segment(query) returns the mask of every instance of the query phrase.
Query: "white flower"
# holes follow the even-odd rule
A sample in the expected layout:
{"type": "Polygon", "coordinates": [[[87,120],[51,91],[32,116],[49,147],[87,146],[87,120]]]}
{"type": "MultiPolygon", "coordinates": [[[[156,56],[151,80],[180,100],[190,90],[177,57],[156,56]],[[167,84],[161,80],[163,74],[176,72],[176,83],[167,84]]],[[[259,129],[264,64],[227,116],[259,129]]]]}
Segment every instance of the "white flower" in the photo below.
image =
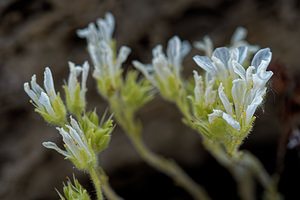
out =
{"type": "Polygon", "coordinates": [[[131,51],[129,47],[123,46],[121,48],[116,59],[114,59],[114,53],[111,47],[105,42],[101,41],[100,43],[100,47],[90,45],[89,48],[90,55],[93,61],[95,68],[94,72],[93,73],[93,77],[97,79],[101,79],[105,76],[109,76],[113,82],[120,70],[123,63],[127,58],[131,51]]]}
{"type": "Polygon", "coordinates": [[[91,163],[93,163],[95,158],[94,159],[94,154],[88,143],[85,136],[80,128],[78,123],[71,117],[70,118],[70,122],[71,126],[67,125],[68,131],[67,131],[63,128],[56,127],[63,139],[65,150],[60,149],[55,143],[51,142],[44,142],[42,143],[44,147],[55,150],[66,157],[67,158],[73,161],[76,166],[80,168],[84,168],[91,163]]]}
{"type": "Polygon", "coordinates": [[[70,73],[69,75],[67,87],[67,90],[70,96],[70,100],[73,102],[76,100],[75,93],[76,88],[79,82],[78,83],[78,78],[80,74],[82,74],[80,92],[80,101],[85,102],[85,94],[87,90],[86,85],[87,78],[89,69],[89,65],[87,61],[84,63],[82,67],[80,66],[75,66],[75,64],[71,62],[69,62],[70,73]]]}
{"type": "Polygon", "coordinates": [[[234,79],[238,77],[233,68],[233,63],[237,62],[237,63],[241,64],[244,62],[247,55],[247,47],[241,47],[230,49],[226,47],[220,47],[213,51],[212,55],[211,59],[206,56],[200,56],[198,55],[193,57],[194,60],[198,66],[205,70],[205,71],[221,81],[225,84],[227,83],[229,78],[230,78],[234,79]]]}
{"type": "Polygon", "coordinates": [[[103,40],[109,44],[110,43],[112,39],[112,35],[114,30],[115,23],[113,15],[110,13],[106,13],[105,18],[106,19],[98,19],[97,22],[98,29],[97,29],[95,24],[94,23],[90,23],[88,27],[77,31],[78,36],[82,38],[86,38],[87,39],[89,43],[96,44],[100,41],[103,40]]]}
{"type": "Polygon", "coordinates": [[[252,61],[250,66],[249,66],[246,71],[236,59],[233,63],[233,69],[235,73],[239,75],[240,78],[238,78],[232,81],[231,97],[230,98],[234,102],[230,102],[228,96],[225,94],[223,85],[221,82],[219,88],[219,97],[224,107],[224,111],[219,110],[215,110],[212,114],[209,115],[209,122],[213,121],[215,117],[220,116],[230,125],[237,130],[240,130],[241,127],[245,127],[249,125],[255,112],[257,108],[262,102],[267,88],[264,86],[274,73],[270,71],[266,71],[266,69],[271,60],[272,54],[268,48],[261,50],[257,52],[252,61]]]}
{"type": "Polygon", "coordinates": [[[167,80],[169,76],[173,76],[180,79],[180,73],[181,71],[183,58],[187,55],[190,50],[190,44],[186,41],[181,42],[180,38],[178,36],[174,36],[169,40],[167,50],[167,57],[163,52],[161,44],[157,46],[152,50],[153,55],[152,64],[143,64],[137,61],[133,61],[133,65],[144,74],[145,77],[151,81],[153,85],[157,86],[158,85],[157,81],[154,76],[155,73],[159,79],[166,84],[167,80]]]}
{"type": "Polygon", "coordinates": [[[31,79],[30,86],[31,84],[31,89],[28,82],[24,83],[24,89],[25,91],[32,100],[33,101],[31,101],[36,108],[41,111],[47,111],[49,115],[55,117],[55,113],[51,104],[51,103],[56,97],[56,92],[55,92],[53,79],[51,71],[49,67],[45,67],[44,78],[44,87],[46,91],[46,93],[36,82],[36,75],[34,74],[31,79]]]}
{"type": "Polygon", "coordinates": [[[94,23],[89,24],[88,28],[83,29],[77,31],[78,36],[82,38],[86,38],[88,43],[88,50],[94,65],[95,69],[92,76],[98,80],[102,80],[108,76],[112,82],[112,86],[116,87],[116,79],[119,74],[121,66],[124,63],[131,51],[130,47],[122,46],[117,55],[114,49],[114,43],[112,37],[113,32],[115,24],[113,15],[111,13],[107,13],[104,19],[98,19],[97,22],[98,29],[94,23]]]}

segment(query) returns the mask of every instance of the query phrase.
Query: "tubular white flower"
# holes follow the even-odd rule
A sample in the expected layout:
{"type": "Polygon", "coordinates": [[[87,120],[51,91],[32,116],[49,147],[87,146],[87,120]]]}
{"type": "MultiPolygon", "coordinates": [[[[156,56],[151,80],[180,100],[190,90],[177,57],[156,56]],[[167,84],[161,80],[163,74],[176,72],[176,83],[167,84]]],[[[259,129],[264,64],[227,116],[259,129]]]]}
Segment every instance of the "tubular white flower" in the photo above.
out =
{"type": "Polygon", "coordinates": [[[31,79],[30,86],[31,84],[31,89],[28,82],[24,83],[24,89],[27,94],[32,100],[33,105],[39,110],[41,111],[45,111],[46,110],[50,115],[54,117],[55,113],[51,103],[56,97],[56,93],[54,88],[54,84],[52,74],[50,68],[46,67],[45,69],[44,76],[44,87],[46,91],[46,94],[45,92],[36,82],[36,75],[34,74],[31,79]]]}
{"type": "Polygon", "coordinates": [[[181,41],[178,36],[174,36],[169,40],[167,50],[167,56],[163,53],[162,46],[158,45],[153,49],[152,53],[153,55],[152,64],[145,65],[137,61],[133,61],[133,65],[144,74],[144,76],[152,82],[156,87],[158,84],[154,77],[155,73],[159,77],[160,81],[165,82],[166,84],[168,76],[173,76],[180,79],[180,74],[182,66],[182,62],[184,58],[190,50],[190,44],[186,41],[181,41]]]}
{"type": "Polygon", "coordinates": [[[106,13],[105,18],[106,19],[101,19],[101,18],[97,20],[98,29],[97,29],[95,24],[94,23],[90,23],[88,27],[84,29],[77,30],[77,35],[81,38],[85,38],[87,39],[89,43],[97,44],[99,40],[100,41],[103,40],[107,42],[108,43],[110,43],[112,39],[112,35],[114,30],[115,23],[113,15],[110,13],[106,13]]]}
{"type": "Polygon", "coordinates": [[[55,143],[51,142],[42,142],[43,146],[47,148],[56,150],[59,153],[63,155],[67,158],[72,160],[73,162],[78,164],[80,168],[87,165],[91,162],[94,162],[94,154],[87,141],[85,136],[79,126],[77,122],[71,117],[71,126],[67,125],[65,126],[68,128],[68,132],[62,128],[60,128],[56,127],[63,139],[65,150],[60,149],[55,143]],[[85,159],[88,158],[88,160],[85,159]]]}
{"type": "Polygon", "coordinates": [[[117,80],[115,80],[119,74],[121,66],[124,63],[131,51],[130,47],[122,46],[120,49],[119,53],[117,54],[114,49],[114,42],[112,37],[114,30],[115,23],[113,15],[110,13],[106,13],[105,19],[97,19],[97,26],[93,23],[89,24],[87,28],[77,31],[78,36],[87,40],[88,44],[88,50],[92,60],[95,68],[92,76],[98,80],[104,80],[107,76],[109,77],[113,87],[117,86],[116,84],[117,80]]]}
{"type": "Polygon", "coordinates": [[[80,66],[75,66],[75,64],[71,62],[69,62],[70,73],[69,76],[67,87],[68,92],[70,96],[71,101],[74,102],[76,97],[75,96],[75,90],[79,82],[78,79],[79,75],[82,74],[80,92],[80,100],[84,102],[85,100],[86,85],[87,78],[89,69],[89,65],[87,61],[85,61],[82,67],[80,66]]]}

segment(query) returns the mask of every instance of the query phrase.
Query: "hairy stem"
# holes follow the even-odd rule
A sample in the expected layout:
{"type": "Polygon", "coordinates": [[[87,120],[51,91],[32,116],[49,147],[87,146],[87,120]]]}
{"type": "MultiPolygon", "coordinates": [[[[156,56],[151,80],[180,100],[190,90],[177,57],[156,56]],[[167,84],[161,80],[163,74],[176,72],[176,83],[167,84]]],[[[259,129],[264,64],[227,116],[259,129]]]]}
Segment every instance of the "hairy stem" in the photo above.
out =
{"type": "Polygon", "coordinates": [[[103,200],[103,196],[101,188],[101,183],[96,169],[94,168],[93,168],[89,170],[88,171],[94,184],[95,190],[96,188],[97,199],[99,200],[103,200]]]}
{"type": "Polygon", "coordinates": [[[140,137],[130,137],[131,140],[136,149],[141,156],[148,164],[172,178],[175,182],[186,190],[194,199],[209,200],[210,198],[204,189],[201,187],[188,176],[175,162],[162,157],[152,152],[145,146],[140,137]]]}

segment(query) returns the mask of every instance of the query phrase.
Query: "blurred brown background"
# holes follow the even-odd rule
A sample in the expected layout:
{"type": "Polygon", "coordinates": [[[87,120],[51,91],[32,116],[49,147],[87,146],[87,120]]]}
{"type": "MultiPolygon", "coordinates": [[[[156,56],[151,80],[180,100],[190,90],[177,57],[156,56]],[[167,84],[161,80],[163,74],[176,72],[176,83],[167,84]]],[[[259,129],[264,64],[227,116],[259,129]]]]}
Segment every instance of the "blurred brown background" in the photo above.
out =
{"type": "MultiPolygon", "coordinates": [[[[41,142],[50,140],[57,142],[61,140],[54,127],[47,125],[38,114],[34,113],[33,108],[23,89],[23,83],[30,80],[32,74],[37,74],[38,82],[42,84],[44,67],[51,66],[57,90],[62,91],[61,85],[68,75],[67,60],[81,65],[89,56],[86,50],[86,42],[76,37],[76,30],[84,27],[109,11],[115,15],[117,27],[115,33],[118,45],[127,45],[132,48],[132,53],[125,67],[129,67],[130,60],[137,59],[145,63],[151,61],[151,49],[158,43],[166,45],[168,39],[175,34],[188,41],[202,40],[204,35],[209,34],[217,46],[228,44],[236,27],[243,26],[249,30],[247,40],[252,44],[257,44],[263,47],[270,47],[273,53],[274,66],[283,66],[283,77],[293,77],[299,73],[300,39],[300,2],[295,0],[247,0],[243,1],[233,0],[201,0],[70,0],[0,0],[0,136],[0,200],[42,200],[59,199],[54,188],[61,190],[65,177],[75,173],[83,185],[93,194],[92,184],[87,176],[73,168],[69,161],[64,161],[62,156],[55,152],[42,147],[41,142]]],[[[153,151],[174,159],[198,182],[205,187],[214,199],[237,199],[234,182],[229,173],[216,163],[212,157],[203,149],[200,137],[193,131],[182,124],[176,107],[158,97],[138,113],[144,122],[144,137],[146,142],[153,151]]],[[[110,177],[110,182],[117,192],[126,199],[191,199],[186,193],[177,187],[166,177],[146,165],[135,152],[123,131],[118,128],[114,131],[110,147],[100,155],[101,164],[110,177]]],[[[277,81],[277,86],[270,89],[263,114],[260,108],[254,130],[243,147],[249,150],[259,157],[270,173],[275,172],[277,144],[284,126],[297,127],[297,116],[293,111],[299,109],[293,100],[293,89],[296,83],[280,76],[277,81]],[[286,106],[291,104],[288,114],[293,113],[292,120],[281,120],[286,106]],[[275,90],[282,85],[284,92],[275,90]]],[[[289,199],[299,199],[300,165],[297,150],[288,150],[285,162],[285,166],[280,184],[280,191],[289,199]]],[[[88,100],[90,109],[96,106],[100,113],[105,110],[106,104],[97,93],[91,75],[88,81],[88,100]]],[[[192,60],[192,56],[201,53],[194,49],[185,60],[185,72],[188,76],[196,66],[192,60]]],[[[258,186],[258,196],[262,189],[258,186]]]]}

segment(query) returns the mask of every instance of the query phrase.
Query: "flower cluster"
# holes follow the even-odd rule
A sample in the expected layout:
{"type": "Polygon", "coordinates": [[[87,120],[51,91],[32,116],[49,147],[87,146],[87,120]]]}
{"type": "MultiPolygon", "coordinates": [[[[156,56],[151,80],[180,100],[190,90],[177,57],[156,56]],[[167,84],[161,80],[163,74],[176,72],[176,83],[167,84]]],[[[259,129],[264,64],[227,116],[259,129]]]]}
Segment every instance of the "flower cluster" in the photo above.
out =
{"type": "Polygon", "coordinates": [[[126,60],[131,51],[129,47],[123,46],[120,49],[118,55],[116,52],[115,42],[112,38],[113,33],[115,24],[113,15],[111,13],[107,13],[104,19],[98,19],[97,22],[98,29],[94,23],[90,23],[88,27],[77,31],[78,36],[87,40],[88,44],[88,50],[92,60],[95,68],[93,73],[93,77],[97,80],[99,90],[104,97],[109,97],[113,93],[120,87],[121,83],[120,76],[122,72],[121,66],[126,60]]]}
{"type": "Polygon", "coordinates": [[[70,122],[71,126],[67,125],[66,126],[67,130],[63,128],[56,128],[59,132],[63,139],[65,150],[60,149],[55,143],[51,142],[43,142],[43,146],[47,147],[45,148],[53,149],[65,156],[66,158],[71,160],[77,168],[86,170],[92,167],[95,167],[97,163],[97,160],[94,152],[90,144],[90,141],[88,141],[85,135],[81,129],[78,123],[71,116],[70,118],[70,122]]]}
{"type": "Polygon", "coordinates": [[[152,51],[153,55],[152,64],[143,64],[138,61],[133,61],[133,65],[144,74],[144,75],[154,86],[158,88],[161,93],[165,98],[170,99],[176,97],[178,92],[181,88],[183,84],[181,78],[180,73],[182,69],[182,62],[184,57],[189,53],[190,49],[190,44],[186,41],[182,42],[178,36],[175,36],[169,40],[167,50],[167,56],[163,53],[163,49],[161,45],[156,46],[152,51]]]}
{"type": "MultiPolygon", "coordinates": [[[[240,143],[252,128],[252,123],[255,119],[254,114],[257,108],[262,102],[267,89],[266,84],[273,74],[273,72],[266,70],[271,60],[272,54],[269,48],[259,50],[254,56],[250,66],[245,69],[243,64],[247,54],[248,48],[246,47],[230,48],[223,47],[221,48],[217,48],[213,53],[211,58],[204,56],[195,56],[194,59],[198,66],[205,70],[207,75],[207,79],[210,79],[216,83],[215,86],[211,84],[206,84],[206,91],[210,91],[210,95],[206,94],[204,96],[214,98],[215,92],[214,87],[218,90],[218,97],[215,101],[220,102],[213,105],[212,113],[208,113],[208,119],[211,129],[207,131],[212,134],[214,127],[211,126],[221,126],[219,122],[214,120],[217,118],[222,118],[230,127],[230,135],[235,135],[240,136],[238,143],[240,143]]],[[[195,73],[195,80],[196,84],[195,89],[195,99],[199,104],[199,93],[203,93],[202,78],[195,73]]],[[[210,102],[214,102],[212,99],[210,102]]],[[[221,129],[215,129],[219,131],[221,129]]]]}
{"type": "Polygon", "coordinates": [[[36,107],[35,111],[41,114],[46,121],[57,125],[61,125],[65,122],[66,116],[66,109],[60,97],[59,93],[56,94],[52,75],[50,68],[46,67],[44,73],[44,86],[45,90],[43,89],[37,84],[36,79],[36,75],[32,75],[31,82],[30,81],[31,89],[28,82],[24,83],[24,89],[27,94],[31,99],[30,102],[36,107]]]}

